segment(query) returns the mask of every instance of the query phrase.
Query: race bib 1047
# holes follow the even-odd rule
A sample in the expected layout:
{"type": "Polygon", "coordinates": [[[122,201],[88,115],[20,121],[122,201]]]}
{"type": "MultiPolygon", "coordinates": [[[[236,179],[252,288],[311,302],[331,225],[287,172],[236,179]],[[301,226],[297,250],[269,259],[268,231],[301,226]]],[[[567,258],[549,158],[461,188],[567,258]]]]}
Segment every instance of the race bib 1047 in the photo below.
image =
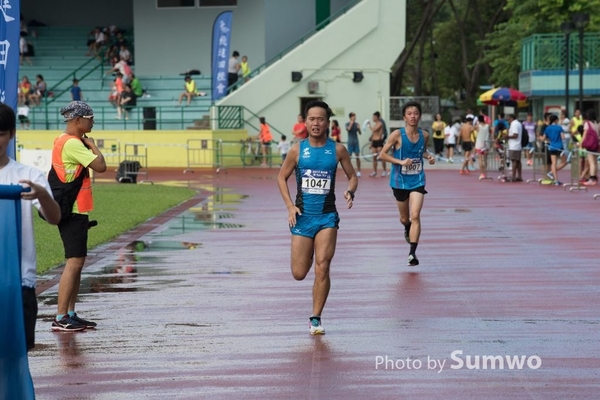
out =
{"type": "Polygon", "coordinates": [[[410,165],[403,165],[402,168],[402,174],[407,175],[414,175],[418,174],[422,172],[423,168],[422,160],[419,158],[413,158],[412,160],[412,164],[410,165]]]}
{"type": "Polygon", "coordinates": [[[303,193],[310,194],[316,194],[323,195],[328,194],[331,188],[331,183],[332,177],[330,171],[322,171],[318,170],[304,169],[301,174],[302,178],[301,187],[303,193]]]}

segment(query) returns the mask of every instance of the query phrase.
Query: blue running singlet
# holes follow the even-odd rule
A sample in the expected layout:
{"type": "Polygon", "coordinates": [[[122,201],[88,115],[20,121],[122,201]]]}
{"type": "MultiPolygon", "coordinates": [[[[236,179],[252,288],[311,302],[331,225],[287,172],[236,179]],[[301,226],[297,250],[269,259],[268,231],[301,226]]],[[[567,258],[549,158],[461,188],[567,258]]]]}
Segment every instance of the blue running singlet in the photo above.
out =
{"type": "Polygon", "coordinates": [[[337,167],[336,143],[332,140],[328,139],[324,147],[311,147],[308,140],[304,140],[300,142],[298,161],[296,169],[297,193],[295,205],[301,210],[302,214],[313,215],[319,215],[325,213],[336,212],[335,199],[335,178],[337,167]]]}
{"type": "Polygon", "coordinates": [[[393,157],[399,159],[404,159],[411,158],[413,163],[409,166],[405,166],[393,164],[390,175],[390,184],[391,188],[408,190],[417,188],[425,185],[425,176],[423,168],[423,154],[425,150],[425,142],[422,130],[418,128],[419,137],[416,143],[411,142],[407,136],[404,128],[400,128],[401,138],[401,145],[400,149],[395,149],[393,153],[393,157]]]}

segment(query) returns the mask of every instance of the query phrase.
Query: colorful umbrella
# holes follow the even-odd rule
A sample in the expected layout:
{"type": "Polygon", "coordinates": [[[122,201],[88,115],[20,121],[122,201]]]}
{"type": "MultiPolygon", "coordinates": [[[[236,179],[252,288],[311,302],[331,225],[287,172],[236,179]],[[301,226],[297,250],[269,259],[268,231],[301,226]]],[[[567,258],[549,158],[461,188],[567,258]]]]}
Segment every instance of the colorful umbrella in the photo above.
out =
{"type": "Polygon", "coordinates": [[[490,105],[496,105],[519,106],[519,107],[527,105],[526,101],[527,97],[526,95],[519,91],[511,88],[499,87],[501,88],[494,88],[483,93],[479,98],[482,103],[490,105]]]}

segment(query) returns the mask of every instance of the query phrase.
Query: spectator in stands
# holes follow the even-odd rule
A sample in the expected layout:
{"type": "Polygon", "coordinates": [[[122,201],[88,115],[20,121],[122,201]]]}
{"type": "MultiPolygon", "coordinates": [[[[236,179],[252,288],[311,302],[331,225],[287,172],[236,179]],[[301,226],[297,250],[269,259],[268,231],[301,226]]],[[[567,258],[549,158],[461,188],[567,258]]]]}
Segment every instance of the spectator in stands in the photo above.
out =
{"type": "Polygon", "coordinates": [[[113,57],[113,61],[115,62],[114,66],[108,71],[107,70],[106,75],[110,74],[111,73],[120,72],[122,75],[124,83],[126,84],[130,82],[130,78],[132,74],[132,71],[129,65],[125,61],[117,59],[119,58],[117,57],[113,57]]]}
{"type": "Polygon", "coordinates": [[[194,80],[192,79],[190,75],[186,75],[184,79],[185,81],[184,87],[185,91],[181,93],[178,102],[178,106],[180,106],[183,99],[185,96],[187,99],[187,105],[190,105],[192,98],[198,96],[205,96],[206,93],[197,90],[196,84],[194,80]]]}
{"type": "Polygon", "coordinates": [[[18,120],[19,118],[21,129],[23,129],[28,130],[30,126],[30,122],[28,117],[30,109],[29,106],[29,102],[25,101],[23,105],[18,107],[17,110],[18,120]]]}
{"type": "Polygon", "coordinates": [[[128,65],[131,65],[131,54],[126,44],[121,44],[120,47],[119,54],[119,58],[121,61],[125,61],[128,65]]]}
{"type": "Polygon", "coordinates": [[[238,51],[233,51],[232,55],[229,60],[228,67],[228,82],[229,92],[233,90],[232,85],[235,85],[238,79],[238,74],[240,69],[240,65],[238,61],[239,53],[238,51]]]}
{"type": "Polygon", "coordinates": [[[47,86],[42,75],[38,74],[36,77],[36,81],[35,90],[31,93],[30,93],[28,97],[32,105],[40,105],[42,98],[46,97],[47,91],[47,86]]]}
{"type": "Polygon", "coordinates": [[[133,92],[137,99],[143,95],[143,89],[141,84],[139,80],[135,75],[136,74],[132,74],[130,83],[133,92]]]}
{"type": "Polygon", "coordinates": [[[136,98],[132,90],[131,85],[127,84],[125,88],[121,95],[120,100],[120,107],[124,112],[125,116],[125,120],[129,120],[129,111],[136,106],[136,98]]]}
{"type": "Polygon", "coordinates": [[[22,80],[19,85],[18,96],[18,100],[19,104],[24,104],[27,100],[29,96],[29,95],[32,91],[32,86],[27,76],[23,76],[22,80]]]}
{"type": "Polygon", "coordinates": [[[83,97],[81,88],[79,86],[79,80],[77,79],[73,79],[73,85],[71,89],[71,93],[72,101],[83,101],[83,97]]]}
{"type": "Polygon", "coordinates": [[[111,91],[109,95],[108,100],[111,105],[115,107],[118,107],[118,93],[116,81],[115,77],[111,86],[111,91]]]}
{"type": "Polygon", "coordinates": [[[122,111],[120,106],[121,102],[121,96],[124,91],[125,84],[123,80],[123,75],[119,72],[118,71],[115,81],[115,85],[117,93],[116,101],[117,113],[117,119],[120,120],[122,115],[121,116],[121,111],[122,111]]]}
{"type": "Polygon", "coordinates": [[[88,40],[88,51],[87,56],[93,55],[97,56],[106,43],[106,37],[103,31],[99,28],[95,28],[91,33],[95,38],[88,40]]]}
{"type": "Polygon", "coordinates": [[[20,57],[19,59],[20,65],[23,65],[23,58],[27,61],[29,65],[32,65],[31,59],[29,57],[29,51],[28,44],[22,32],[19,41],[19,51],[20,57]]]}
{"type": "Polygon", "coordinates": [[[247,82],[250,78],[249,76],[251,72],[250,68],[248,64],[248,60],[247,56],[244,55],[240,64],[240,71],[244,82],[247,82]]]}

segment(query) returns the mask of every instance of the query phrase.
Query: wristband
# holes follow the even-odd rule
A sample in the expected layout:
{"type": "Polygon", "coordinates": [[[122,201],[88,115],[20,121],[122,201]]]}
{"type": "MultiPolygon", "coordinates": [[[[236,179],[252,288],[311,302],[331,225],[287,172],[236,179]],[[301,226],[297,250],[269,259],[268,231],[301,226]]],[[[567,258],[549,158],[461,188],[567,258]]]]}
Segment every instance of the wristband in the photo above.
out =
{"type": "Polygon", "coordinates": [[[347,190],[347,192],[350,196],[352,201],[353,199],[354,201],[355,196],[355,192],[351,190],[347,190]]]}

